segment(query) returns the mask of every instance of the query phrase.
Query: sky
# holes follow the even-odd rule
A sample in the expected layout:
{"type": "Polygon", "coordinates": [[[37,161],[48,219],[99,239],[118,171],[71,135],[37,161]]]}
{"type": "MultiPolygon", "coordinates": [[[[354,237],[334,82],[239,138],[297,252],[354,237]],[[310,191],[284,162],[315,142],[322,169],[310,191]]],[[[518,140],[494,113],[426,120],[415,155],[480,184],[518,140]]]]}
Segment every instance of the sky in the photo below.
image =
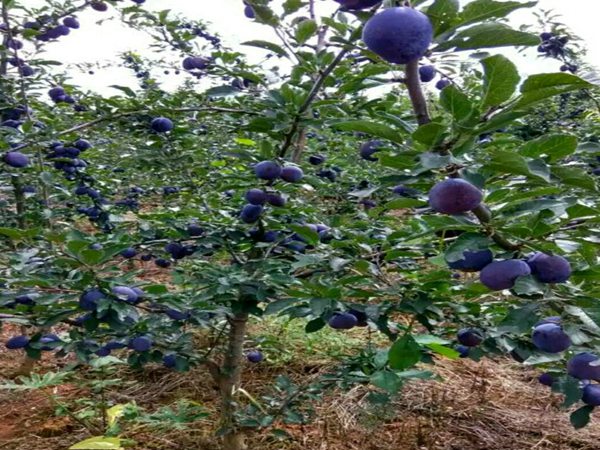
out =
{"type": "MultiPolygon", "coordinates": [[[[111,13],[103,13],[90,10],[78,15],[82,27],[49,47],[45,58],[59,60],[68,65],[100,62],[108,67],[103,69],[95,68],[93,76],[84,72],[70,71],[75,83],[85,88],[103,92],[112,84],[135,86],[135,81],[128,70],[115,67],[111,62],[115,60],[115,55],[125,51],[148,52],[149,38],[143,33],[127,29],[116,20],[95,24],[100,19],[104,19],[111,13]]],[[[141,6],[151,10],[169,9],[193,20],[201,19],[212,24],[211,29],[220,35],[227,46],[238,50],[242,42],[259,39],[277,41],[271,29],[246,18],[243,12],[243,0],[148,0],[141,6]]],[[[587,62],[600,69],[600,48],[597,44],[597,24],[600,11],[600,0],[539,0],[537,9],[552,10],[561,16],[560,20],[581,37],[588,50],[587,62]]],[[[521,55],[511,51],[510,56],[523,74],[557,71],[560,65],[557,61],[538,59],[535,49],[530,49],[521,55]]],[[[516,11],[509,16],[513,25],[536,24],[537,20],[529,10],[516,11]]],[[[334,10],[337,4],[332,0],[316,0],[317,13],[328,14],[334,10]]],[[[253,62],[259,62],[264,55],[264,51],[243,47],[253,62]]],[[[172,74],[163,81],[166,88],[175,87],[181,80],[172,74]]],[[[22,0],[28,6],[38,6],[44,0],[22,0]]],[[[281,4],[284,0],[273,0],[273,4],[281,4]]],[[[471,0],[460,0],[463,5],[471,0]]]]}

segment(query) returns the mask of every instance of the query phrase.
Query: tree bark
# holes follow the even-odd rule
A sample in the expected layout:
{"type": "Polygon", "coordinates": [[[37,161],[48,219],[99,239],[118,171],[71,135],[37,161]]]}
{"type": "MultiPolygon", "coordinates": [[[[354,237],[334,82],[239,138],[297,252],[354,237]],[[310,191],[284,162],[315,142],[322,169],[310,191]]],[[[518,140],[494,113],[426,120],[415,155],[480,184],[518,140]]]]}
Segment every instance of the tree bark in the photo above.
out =
{"type": "Polygon", "coordinates": [[[230,328],[228,336],[228,342],[224,360],[221,369],[218,374],[218,380],[221,396],[221,428],[223,431],[223,446],[224,450],[243,450],[247,449],[244,433],[237,428],[235,417],[236,408],[235,395],[235,391],[239,386],[241,381],[243,354],[243,347],[247,327],[248,317],[248,313],[236,313],[230,320],[230,328]]]}

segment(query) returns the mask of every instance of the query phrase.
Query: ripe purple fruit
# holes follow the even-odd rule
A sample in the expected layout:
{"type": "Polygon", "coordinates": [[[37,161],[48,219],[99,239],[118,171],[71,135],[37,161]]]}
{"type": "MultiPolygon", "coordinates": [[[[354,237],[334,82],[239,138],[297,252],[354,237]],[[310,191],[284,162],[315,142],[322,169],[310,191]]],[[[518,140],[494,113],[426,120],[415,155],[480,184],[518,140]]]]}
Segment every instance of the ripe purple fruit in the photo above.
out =
{"type": "Polygon", "coordinates": [[[106,3],[99,1],[92,1],[91,4],[92,9],[93,9],[100,12],[104,12],[108,10],[108,6],[106,3]]]}
{"type": "Polygon", "coordinates": [[[129,247],[120,252],[120,255],[125,258],[129,259],[134,257],[137,255],[137,251],[134,248],[130,247],[129,247]]]}
{"type": "Polygon", "coordinates": [[[532,336],[533,344],[539,349],[548,353],[559,353],[567,349],[571,346],[571,341],[568,335],[563,331],[561,326],[553,323],[545,323],[534,328],[532,336]]]}
{"type": "Polygon", "coordinates": [[[200,226],[196,224],[192,223],[187,226],[187,231],[189,236],[194,237],[200,236],[204,233],[204,229],[200,226]]]}
{"type": "Polygon", "coordinates": [[[273,192],[269,192],[268,194],[267,192],[267,202],[273,206],[278,207],[284,207],[286,203],[286,199],[281,194],[273,192]]]}
{"type": "Polygon", "coordinates": [[[529,266],[522,260],[513,259],[511,260],[507,260],[492,262],[483,269],[480,274],[480,281],[487,287],[492,290],[500,290],[509,289],[513,287],[518,277],[529,275],[531,272],[529,266]]]}
{"type": "Polygon", "coordinates": [[[596,384],[587,384],[583,389],[582,397],[582,401],[588,405],[595,406],[600,406],[600,385],[596,384]]]}
{"type": "Polygon", "coordinates": [[[298,167],[294,166],[287,166],[282,169],[280,177],[285,181],[292,183],[298,182],[302,179],[304,175],[302,170],[298,167]]]}
{"type": "Polygon", "coordinates": [[[23,335],[18,335],[20,336],[14,336],[6,341],[5,345],[7,349],[12,350],[20,349],[25,347],[29,344],[29,340],[30,341],[28,337],[23,335]]]}
{"type": "Polygon", "coordinates": [[[445,78],[441,78],[436,84],[435,87],[439,90],[443,90],[443,89],[451,84],[451,81],[445,78]]]}
{"type": "Polygon", "coordinates": [[[459,270],[466,272],[474,272],[479,271],[492,262],[493,258],[493,253],[488,249],[480,250],[472,251],[468,250],[464,251],[462,259],[452,262],[448,262],[448,266],[452,269],[459,270]]]}
{"type": "Polygon", "coordinates": [[[435,67],[432,65],[427,65],[419,67],[419,73],[420,81],[425,83],[428,82],[432,81],[435,77],[436,73],[435,67]]]}
{"type": "Polygon", "coordinates": [[[483,334],[480,330],[472,328],[467,328],[457,331],[457,339],[459,343],[465,346],[470,347],[476,347],[482,342],[484,338],[483,334]]]}
{"type": "Polygon", "coordinates": [[[96,309],[98,305],[98,301],[106,297],[99,289],[93,289],[85,292],[80,296],[79,301],[79,305],[82,310],[92,311],[96,309]]]}
{"type": "Polygon", "coordinates": [[[309,163],[316,166],[317,165],[319,165],[325,162],[326,158],[325,156],[319,155],[313,155],[309,156],[309,163]]]}
{"type": "Polygon", "coordinates": [[[329,319],[328,323],[331,328],[336,329],[346,330],[354,328],[358,324],[358,320],[356,316],[350,313],[344,312],[346,313],[338,313],[334,315],[329,319]]]}
{"type": "Polygon", "coordinates": [[[255,165],[254,170],[257,177],[261,179],[268,180],[273,180],[278,178],[281,174],[282,170],[281,166],[277,163],[273,161],[263,161],[255,165]]]}
{"type": "Polygon", "coordinates": [[[151,127],[155,132],[162,133],[170,131],[173,129],[173,123],[170,119],[163,117],[158,117],[154,119],[153,119],[151,123],[151,127]]]}
{"type": "Polygon", "coordinates": [[[419,191],[413,188],[402,185],[396,185],[392,190],[393,193],[403,197],[409,197],[413,198],[418,196],[419,195],[419,191]]]}
{"type": "Polygon", "coordinates": [[[251,189],[246,192],[245,198],[250,204],[255,205],[264,205],[267,200],[267,196],[266,192],[260,189],[251,189]]]}
{"type": "Polygon", "coordinates": [[[559,255],[549,255],[541,252],[537,252],[526,260],[527,264],[530,266],[532,274],[542,283],[562,283],[567,281],[571,274],[571,268],[569,262],[563,257],[559,255]]]}
{"type": "Polygon", "coordinates": [[[433,29],[428,17],[424,14],[410,7],[396,7],[386,9],[369,19],[364,28],[362,37],[369,50],[377,54],[385,60],[392,63],[403,64],[416,60],[423,56],[426,52],[433,39],[433,29]]]}
{"type": "Polygon", "coordinates": [[[467,346],[461,345],[459,345],[455,347],[455,350],[459,353],[459,357],[462,358],[466,358],[469,356],[470,348],[467,346]]]}
{"type": "Polygon", "coordinates": [[[334,0],[339,3],[340,3],[340,7],[344,10],[359,10],[369,8],[374,6],[382,2],[382,0],[334,0]]]}
{"type": "Polygon", "coordinates": [[[546,372],[547,373],[543,373],[538,377],[538,381],[543,385],[551,387],[555,381],[553,376],[550,374],[546,372]]]}
{"type": "Polygon", "coordinates": [[[437,183],[429,192],[429,202],[431,207],[436,211],[441,213],[454,215],[464,213],[472,210],[479,206],[483,198],[483,193],[476,187],[463,179],[457,178],[451,178],[437,183]]]}
{"type": "Polygon", "coordinates": [[[208,68],[209,61],[207,58],[199,57],[186,57],[182,62],[182,67],[186,70],[192,70],[196,69],[200,70],[208,68]]]}
{"type": "Polygon", "coordinates": [[[263,210],[262,206],[258,205],[247,204],[243,208],[240,214],[241,220],[246,223],[253,223],[258,221],[263,210]]]}
{"type": "Polygon", "coordinates": [[[263,355],[260,351],[256,350],[253,350],[248,352],[246,356],[248,361],[254,363],[258,363],[262,361],[263,359],[263,355]]]}
{"type": "Polygon", "coordinates": [[[135,338],[130,341],[128,346],[129,348],[138,352],[145,352],[149,350],[152,346],[153,342],[149,337],[145,336],[140,336],[135,338]]]}
{"type": "Polygon", "coordinates": [[[78,139],[73,143],[74,147],[81,151],[82,152],[91,148],[92,146],[90,142],[84,139],[78,139]]]}
{"type": "Polygon", "coordinates": [[[80,27],[80,25],[77,19],[76,18],[71,16],[72,17],[67,17],[63,19],[63,24],[68,27],[72,29],[79,29],[80,27]]]}
{"type": "Polygon", "coordinates": [[[111,289],[112,294],[117,297],[130,303],[135,303],[139,297],[138,293],[131,288],[127,286],[116,286],[111,289]]]}
{"type": "Polygon", "coordinates": [[[163,258],[157,258],[155,261],[155,265],[158,267],[163,268],[167,268],[171,266],[171,261],[168,260],[163,258]]]}
{"type": "Polygon", "coordinates": [[[111,350],[105,346],[103,347],[102,347],[96,351],[95,352],[96,355],[100,357],[103,357],[108,356],[111,354],[111,350]]]}
{"type": "Polygon", "coordinates": [[[174,368],[176,365],[176,354],[171,353],[171,354],[164,355],[162,359],[163,365],[168,368],[174,368]]]}
{"type": "Polygon", "coordinates": [[[246,5],[244,9],[244,14],[247,18],[254,19],[255,17],[255,12],[253,8],[249,5],[246,5]]]}
{"type": "Polygon", "coordinates": [[[39,341],[39,343],[44,344],[50,344],[48,345],[44,345],[40,347],[40,350],[45,351],[53,351],[56,346],[51,344],[60,342],[60,338],[57,335],[53,334],[49,334],[42,336],[39,341]]]}
{"type": "Polygon", "coordinates": [[[183,321],[188,319],[189,317],[189,313],[184,311],[180,311],[173,309],[170,308],[165,311],[166,315],[170,318],[177,321],[183,321]]]}
{"type": "Polygon", "coordinates": [[[8,165],[15,168],[23,168],[29,166],[29,158],[24,154],[20,152],[16,151],[6,153],[3,157],[3,161],[8,165]]]}
{"type": "Polygon", "coordinates": [[[374,158],[372,155],[381,149],[382,145],[383,145],[381,141],[377,140],[373,140],[364,143],[360,146],[359,153],[362,159],[369,161],[377,161],[377,158],[374,158]]]}
{"type": "Polygon", "coordinates": [[[575,378],[583,380],[600,380],[600,365],[590,365],[590,363],[600,363],[598,356],[594,354],[585,352],[574,355],[567,363],[567,371],[569,375],[575,378]]]}
{"type": "Polygon", "coordinates": [[[368,317],[366,313],[365,312],[354,309],[349,309],[348,313],[353,315],[356,317],[357,321],[357,327],[364,327],[368,326],[368,317]]]}

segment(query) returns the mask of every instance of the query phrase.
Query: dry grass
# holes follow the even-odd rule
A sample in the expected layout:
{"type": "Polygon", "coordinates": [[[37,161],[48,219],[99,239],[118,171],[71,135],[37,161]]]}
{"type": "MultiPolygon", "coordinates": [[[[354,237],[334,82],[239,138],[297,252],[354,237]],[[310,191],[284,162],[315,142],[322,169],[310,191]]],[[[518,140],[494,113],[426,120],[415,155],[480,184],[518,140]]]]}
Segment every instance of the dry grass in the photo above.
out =
{"type": "MultiPolygon", "coordinates": [[[[293,438],[279,441],[266,431],[249,435],[250,449],[271,450],[565,450],[599,450],[600,430],[596,421],[583,430],[574,430],[569,423],[568,414],[558,408],[561,399],[535,380],[536,373],[506,359],[497,361],[487,360],[477,363],[469,360],[439,361],[434,369],[444,380],[415,381],[407,384],[403,392],[392,404],[380,408],[367,401],[368,387],[357,387],[345,392],[337,391],[329,393],[321,403],[315,405],[316,420],[308,425],[289,426],[278,424],[293,438]]],[[[110,395],[113,402],[121,403],[133,401],[151,411],[182,398],[202,403],[211,415],[186,431],[153,431],[147,428],[125,429],[125,436],[139,443],[133,449],[148,450],[214,450],[219,448],[214,433],[216,426],[213,418],[218,409],[217,393],[207,373],[199,367],[186,374],[178,374],[159,367],[150,367],[142,372],[125,371],[122,377],[129,382],[110,395]]],[[[79,425],[67,419],[54,417],[52,408],[40,393],[20,394],[0,390],[0,448],[8,450],[62,450],[89,436],[79,425]]],[[[254,395],[260,395],[273,381],[277,375],[283,374],[300,383],[331,368],[332,362],[323,356],[329,352],[338,353],[338,342],[326,339],[320,352],[304,354],[298,341],[290,353],[277,359],[276,348],[266,349],[271,361],[247,367],[244,377],[244,388],[254,395]]],[[[61,393],[67,397],[82,395],[74,386],[61,386],[61,393]]],[[[0,360],[5,365],[15,364],[14,353],[0,352],[0,360]]]]}

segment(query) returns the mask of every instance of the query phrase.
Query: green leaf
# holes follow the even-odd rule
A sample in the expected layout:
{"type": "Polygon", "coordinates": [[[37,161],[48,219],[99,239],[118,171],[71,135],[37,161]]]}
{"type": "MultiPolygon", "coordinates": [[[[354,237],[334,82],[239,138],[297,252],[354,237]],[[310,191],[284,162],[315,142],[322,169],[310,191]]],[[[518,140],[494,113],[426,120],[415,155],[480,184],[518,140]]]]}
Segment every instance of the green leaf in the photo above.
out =
{"type": "Polygon", "coordinates": [[[93,437],[80,442],[70,447],[69,446],[69,450],[122,450],[122,439],[118,438],[114,438],[101,436],[96,436],[98,437],[93,437]]]}
{"type": "Polygon", "coordinates": [[[413,139],[428,146],[433,146],[442,140],[445,134],[447,126],[438,122],[432,122],[421,126],[412,134],[413,139]]]}
{"type": "Polygon", "coordinates": [[[434,36],[438,36],[451,27],[458,17],[459,8],[459,4],[458,0],[435,0],[435,2],[428,8],[426,12],[434,28],[434,36]]]}
{"type": "Polygon", "coordinates": [[[494,18],[500,18],[504,17],[513,11],[520,8],[528,8],[536,5],[538,1],[521,2],[523,1],[506,1],[484,0],[475,0],[466,4],[460,15],[460,27],[471,23],[480,22],[487,19],[494,18]]]}
{"type": "Polygon", "coordinates": [[[290,228],[300,237],[304,240],[311,245],[316,245],[319,241],[319,234],[307,226],[299,225],[290,225],[290,228]]]}
{"type": "Polygon", "coordinates": [[[411,367],[418,363],[421,359],[421,348],[410,334],[406,334],[394,342],[388,354],[388,359],[390,367],[397,370],[403,370],[411,367]]]}
{"type": "Polygon", "coordinates": [[[575,167],[552,167],[552,174],[561,180],[562,183],[569,185],[583,188],[588,190],[595,191],[596,189],[595,179],[582,169],[575,167]]]}
{"type": "Polygon", "coordinates": [[[460,355],[457,351],[453,349],[440,344],[433,343],[425,345],[433,351],[438,354],[446,357],[453,360],[457,359],[461,356],[460,355]]]}
{"type": "Polygon", "coordinates": [[[550,172],[548,167],[543,162],[538,160],[532,161],[528,161],[523,157],[516,153],[508,150],[504,150],[494,149],[490,155],[490,162],[486,164],[486,168],[493,170],[497,172],[522,175],[540,178],[548,182],[550,181],[550,172]]]}
{"type": "Polygon", "coordinates": [[[484,89],[482,105],[485,107],[495,106],[499,105],[508,100],[512,97],[520,80],[520,77],[516,67],[509,59],[501,55],[495,55],[481,60],[484,70],[484,89]]]}
{"type": "Polygon", "coordinates": [[[532,157],[549,156],[551,161],[556,161],[573,153],[577,147],[577,139],[574,135],[558,134],[548,134],[533,140],[529,141],[521,147],[519,153],[524,156],[532,157]]]}
{"type": "Polygon", "coordinates": [[[392,200],[386,203],[384,207],[387,210],[393,210],[411,208],[421,206],[423,206],[424,202],[420,200],[416,199],[408,198],[400,198],[392,200]]]}
{"type": "Polygon", "coordinates": [[[475,50],[483,48],[492,48],[508,46],[534,46],[539,45],[539,38],[537,35],[515,30],[506,25],[499,23],[486,23],[471,27],[458,33],[455,38],[441,44],[432,50],[435,51],[440,51],[452,49],[459,50],[475,50]]]}
{"type": "Polygon", "coordinates": [[[344,131],[350,131],[361,132],[389,140],[393,142],[401,143],[404,142],[400,130],[395,129],[383,124],[374,122],[366,121],[356,120],[354,121],[344,121],[331,124],[331,127],[337,129],[344,131]]]}
{"type": "Polygon", "coordinates": [[[582,390],[580,386],[579,380],[569,376],[564,377],[560,377],[552,386],[552,392],[562,393],[564,396],[562,407],[567,408],[575,404],[581,399],[582,395],[582,390]]]}
{"type": "Polygon", "coordinates": [[[570,418],[571,423],[575,429],[580,429],[586,426],[589,422],[591,418],[590,416],[594,409],[594,406],[586,405],[581,407],[575,411],[571,413],[570,418]]]}
{"type": "Polygon", "coordinates": [[[296,12],[304,6],[304,3],[300,0],[286,0],[283,5],[285,15],[288,15],[296,12]]]}
{"type": "Polygon", "coordinates": [[[473,105],[468,96],[463,93],[453,85],[450,85],[442,90],[440,96],[440,102],[443,108],[451,114],[455,119],[460,122],[470,117],[473,111],[473,105]]]}
{"type": "Polygon", "coordinates": [[[371,384],[392,394],[397,393],[402,386],[402,380],[396,373],[384,370],[373,373],[370,379],[371,384]]]}
{"type": "Polygon", "coordinates": [[[241,46],[242,45],[250,46],[264,49],[272,52],[280,56],[288,56],[287,52],[281,47],[273,43],[268,41],[258,40],[254,40],[250,41],[242,42],[241,46]]]}
{"type": "Polygon", "coordinates": [[[299,44],[303,44],[315,34],[318,28],[316,21],[311,19],[307,19],[301,21],[298,25],[296,31],[295,37],[299,44]]]}
{"type": "Polygon", "coordinates": [[[553,96],[572,91],[582,89],[593,88],[592,84],[574,75],[565,73],[549,73],[545,74],[530,75],[522,85],[520,90],[522,95],[518,99],[514,105],[512,105],[512,109],[519,109],[530,106],[542,100],[553,96]]]}
{"type": "Polygon", "coordinates": [[[305,327],[305,331],[306,333],[310,333],[318,331],[323,328],[326,324],[326,323],[323,319],[319,317],[308,322],[307,323],[305,327]]]}

